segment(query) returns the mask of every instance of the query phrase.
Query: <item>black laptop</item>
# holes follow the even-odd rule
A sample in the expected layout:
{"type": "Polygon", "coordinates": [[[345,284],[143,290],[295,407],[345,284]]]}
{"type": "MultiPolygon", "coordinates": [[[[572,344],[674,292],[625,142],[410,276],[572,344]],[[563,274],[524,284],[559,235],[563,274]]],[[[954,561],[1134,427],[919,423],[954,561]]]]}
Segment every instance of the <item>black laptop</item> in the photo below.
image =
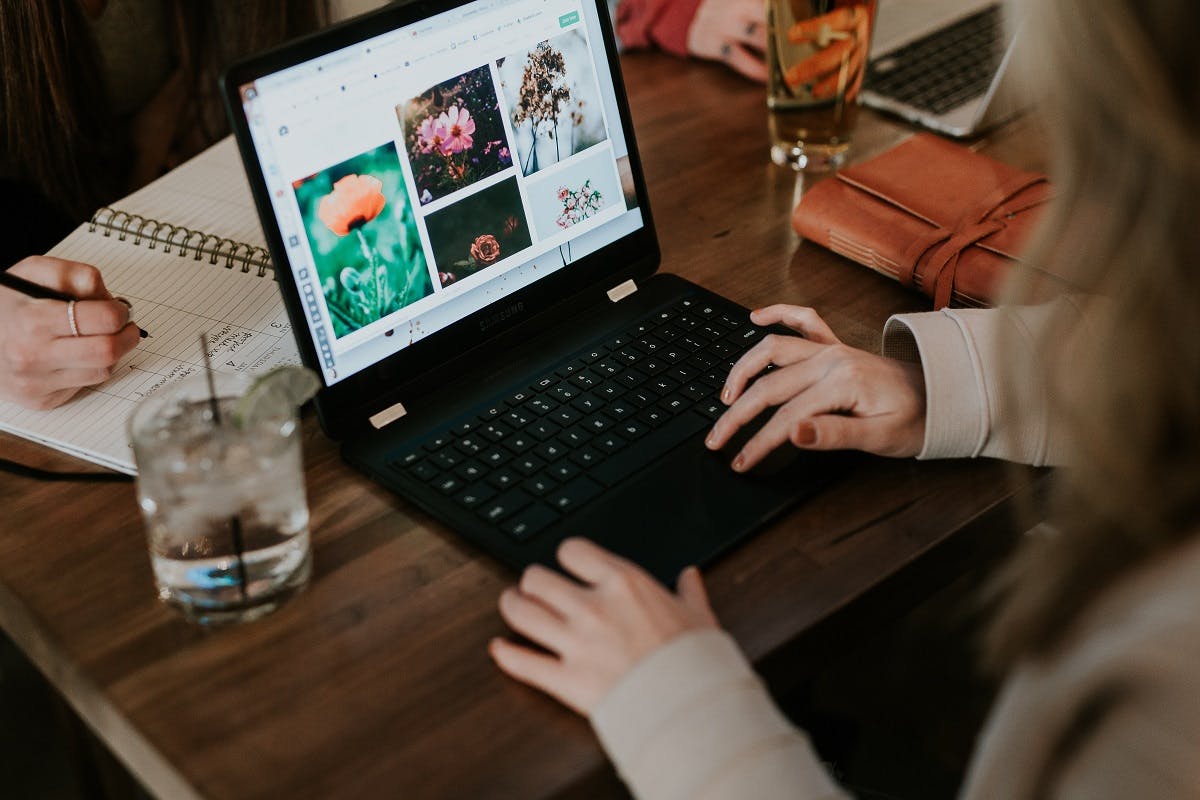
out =
{"type": "Polygon", "coordinates": [[[315,406],[326,434],[343,443],[344,459],[495,557],[517,569],[533,562],[552,563],[556,545],[568,535],[586,535],[671,581],[684,565],[708,562],[815,488],[828,472],[828,459],[806,456],[757,474],[738,476],[727,467],[732,454],[706,451],[702,439],[723,410],[717,396],[731,365],[763,336],[744,308],[676,276],[657,273],[660,256],[605,2],[593,0],[477,0],[470,2],[417,2],[391,7],[238,64],[223,77],[223,90],[302,358],[325,381],[315,406]]]}

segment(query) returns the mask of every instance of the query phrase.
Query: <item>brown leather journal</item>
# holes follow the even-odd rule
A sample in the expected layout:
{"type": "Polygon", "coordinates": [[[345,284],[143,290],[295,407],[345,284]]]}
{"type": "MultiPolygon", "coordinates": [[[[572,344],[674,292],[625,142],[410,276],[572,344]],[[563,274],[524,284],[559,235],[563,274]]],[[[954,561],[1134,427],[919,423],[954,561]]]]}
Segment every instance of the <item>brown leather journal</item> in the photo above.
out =
{"type": "Polygon", "coordinates": [[[1041,210],[1052,194],[1045,175],[1024,172],[930,134],[918,134],[880,156],[841,171],[806,191],[793,214],[793,225],[801,236],[932,296],[935,310],[954,303],[977,306],[990,304],[1035,227],[1041,210]]]}

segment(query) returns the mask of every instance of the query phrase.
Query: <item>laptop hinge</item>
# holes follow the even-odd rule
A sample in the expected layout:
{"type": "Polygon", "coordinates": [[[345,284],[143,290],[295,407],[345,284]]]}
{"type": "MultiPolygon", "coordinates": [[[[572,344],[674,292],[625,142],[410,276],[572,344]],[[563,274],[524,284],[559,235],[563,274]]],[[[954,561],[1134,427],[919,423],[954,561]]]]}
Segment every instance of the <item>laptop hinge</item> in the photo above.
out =
{"type": "Polygon", "coordinates": [[[401,418],[408,414],[402,403],[396,403],[388,408],[370,417],[369,422],[376,430],[381,429],[401,418]]]}
{"type": "Polygon", "coordinates": [[[612,302],[616,303],[631,295],[637,291],[637,285],[632,278],[607,291],[607,295],[612,302]]]}

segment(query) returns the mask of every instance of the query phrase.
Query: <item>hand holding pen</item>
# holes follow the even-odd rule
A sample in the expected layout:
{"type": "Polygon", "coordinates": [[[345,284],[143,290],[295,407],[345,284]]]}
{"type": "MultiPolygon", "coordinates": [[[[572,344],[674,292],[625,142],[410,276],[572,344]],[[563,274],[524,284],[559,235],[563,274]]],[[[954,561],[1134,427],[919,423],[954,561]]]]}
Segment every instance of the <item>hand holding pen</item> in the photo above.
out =
{"type": "Polygon", "coordinates": [[[91,265],[43,256],[28,257],[0,275],[0,399],[36,409],[52,408],[66,402],[82,388],[108,380],[116,363],[134,348],[146,333],[130,320],[130,304],[113,296],[105,287],[99,271],[91,265]]]}

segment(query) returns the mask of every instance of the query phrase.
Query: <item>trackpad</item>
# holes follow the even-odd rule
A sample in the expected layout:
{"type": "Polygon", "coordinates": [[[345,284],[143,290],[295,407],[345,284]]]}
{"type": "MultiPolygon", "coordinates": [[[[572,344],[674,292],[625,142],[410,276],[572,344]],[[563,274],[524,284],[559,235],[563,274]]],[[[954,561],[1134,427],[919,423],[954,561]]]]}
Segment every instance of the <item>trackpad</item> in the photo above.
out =
{"type": "Polygon", "coordinates": [[[705,564],[817,487],[818,463],[825,459],[805,452],[772,474],[739,475],[731,470],[726,454],[709,452],[698,437],[678,447],[654,465],[609,491],[570,521],[570,534],[588,537],[646,567],[663,582],[673,586],[679,572],[690,564],[705,564]]]}

